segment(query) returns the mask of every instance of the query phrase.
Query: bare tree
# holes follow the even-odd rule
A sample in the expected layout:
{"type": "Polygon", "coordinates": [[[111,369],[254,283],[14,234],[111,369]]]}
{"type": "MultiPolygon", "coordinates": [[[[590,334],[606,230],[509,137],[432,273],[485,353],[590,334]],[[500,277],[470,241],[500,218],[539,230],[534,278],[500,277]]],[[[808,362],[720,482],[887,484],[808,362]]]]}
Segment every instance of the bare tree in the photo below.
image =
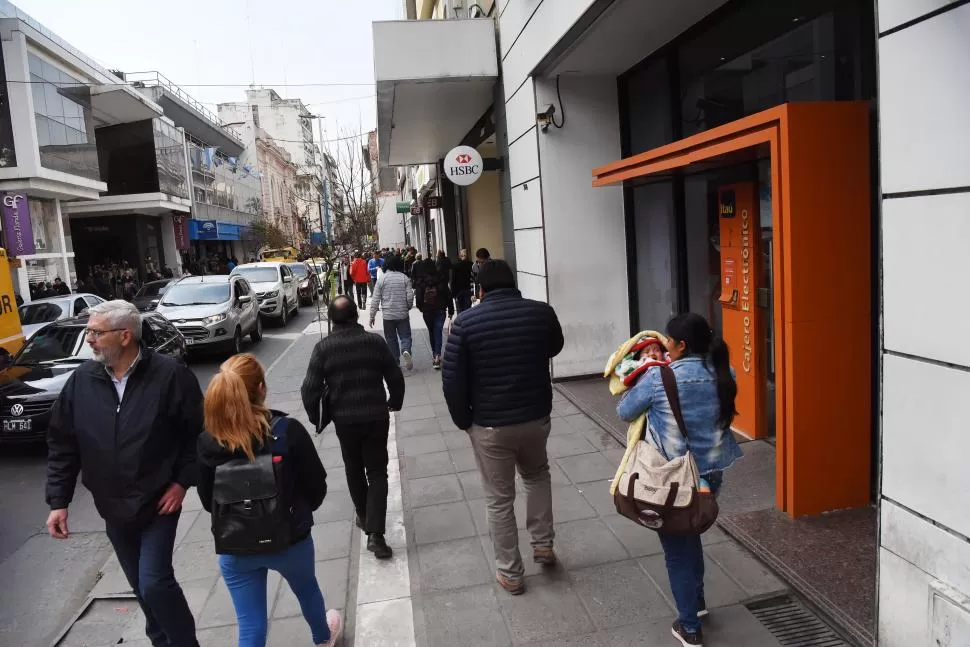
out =
{"type": "Polygon", "coordinates": [[[326,201],[331,216],[334,244],[361,248],[377,238],[377,217],[380,207],[379,198],[376,192],[376,178],[372,177],[369,156],[366,149],[366,132],[342,130],[334,141],[326,147],[323,157],[323,168],[327,184],[326,201]]]}
{"type": "Polygon", "coordinates": [[[289,238],[285,232],[277,225],[265,219],[260,218],[253,221],[251,228],[251,234],[253,242],[257,249],[264,247],[275,248],[282,248],[290,245],[289,238]]]}

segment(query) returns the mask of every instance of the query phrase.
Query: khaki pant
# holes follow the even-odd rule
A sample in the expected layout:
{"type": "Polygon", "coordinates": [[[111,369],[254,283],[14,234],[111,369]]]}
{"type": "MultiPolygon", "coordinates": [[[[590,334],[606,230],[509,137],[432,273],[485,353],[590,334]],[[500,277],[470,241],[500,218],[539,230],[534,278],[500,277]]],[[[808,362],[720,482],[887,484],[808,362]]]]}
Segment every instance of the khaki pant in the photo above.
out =
{"type": "Polygon", "coordinates": [[[514,510],[515,488],[515,472],[517,467],[522,479],[526,498],[527,527],[533,547],[552,547],[554,536],[550,477],[546,446],[551,427],[549,417],[527,423],[499,428],[472,426],[469,433],[485,489],[490,533],[493,544],[497,570],[505,577],[514,581],[523,578],[524,568],[519,550],[517,526],[514,510]]]}

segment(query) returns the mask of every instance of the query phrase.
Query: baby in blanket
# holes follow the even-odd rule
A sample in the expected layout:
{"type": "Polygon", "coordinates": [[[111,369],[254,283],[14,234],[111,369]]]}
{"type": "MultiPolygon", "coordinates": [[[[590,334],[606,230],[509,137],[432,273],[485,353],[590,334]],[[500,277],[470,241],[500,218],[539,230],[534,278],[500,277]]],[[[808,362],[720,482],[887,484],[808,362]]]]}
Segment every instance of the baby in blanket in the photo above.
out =
{"type": "Polygon", "coordinates": [[[653,337],[643,337],[631,350],[616,367],[615,374],[622,379],[624,386],[631,387],[649,367],[669,364],[666,353],[660,341],[653,337]]]}

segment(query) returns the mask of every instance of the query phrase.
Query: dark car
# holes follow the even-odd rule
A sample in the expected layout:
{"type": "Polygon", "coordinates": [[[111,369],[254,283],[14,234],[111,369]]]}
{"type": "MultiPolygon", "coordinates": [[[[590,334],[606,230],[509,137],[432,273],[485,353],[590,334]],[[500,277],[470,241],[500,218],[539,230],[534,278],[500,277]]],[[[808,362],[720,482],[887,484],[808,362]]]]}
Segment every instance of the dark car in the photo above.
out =
{"type": "Polygon", "coordinates": [[[132,301],[139,311],[144,312],[154,310],[160,299],[171,285],[177,282],[178,279],[173,278],[154,281],[146,283],[139,289],[132,301]]]}
{"type": "Polygon", "coordinates": [[[319,280],[316,274],[310,270],[306,262],[286,263],[298,284],[298,290],[299,302],[301,306],[309,306],[319,299],[319,280]]]}
{"type": "MultiPolygon", "coordinates": [[[[54,322],[35,333],[0,372],[0,443],[44,440],[48,428],[51,409],[62,388],[75,369],[85,361],[92,358],[92,351],[85,339],[84,331],[88,318],[81,316],[54,322]]],[[[159,353],[170,356],[184,363],[186,355],[184,339],[177,329],[159,313],[144,313],[142,317],[142,334],[144,343],[159,353]]]]}

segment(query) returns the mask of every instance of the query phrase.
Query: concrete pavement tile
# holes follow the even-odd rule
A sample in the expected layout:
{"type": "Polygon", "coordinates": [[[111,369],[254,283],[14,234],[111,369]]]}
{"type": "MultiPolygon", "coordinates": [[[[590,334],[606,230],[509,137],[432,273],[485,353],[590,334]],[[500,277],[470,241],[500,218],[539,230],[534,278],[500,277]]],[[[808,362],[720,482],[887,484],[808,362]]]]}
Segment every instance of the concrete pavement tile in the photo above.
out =
{"type": "Polygon", "coordinates": [[[197,632],[197,637],[199,644],[208,647],[235,647],[237,644],[237,636],[238,632],[235,626],[204,629],[197,632]]]}
{"type": "Polygon", "coordinates": [[[346,477],[343,467],[328,470],[327,483],[328,493],[349,491],[346,477]]]}
{"type": "MultiPolygon", "coordinates": [[[[567,485],[552,488],[553,515],[556,524],[594,517],[596,512],[583,497],[577,487],[572,485],[567,485]]],[[[525,519],[526,499],[524,495],[516,498],[522,500],[522,507],[523,519],[525,519]]],[[[526,527],[525,520],[522,527],[526,527]]]]}
{"type": "Polygon", "coordinates": [[[173,556],[173,563],[177,580],[181,582],[193,579],[201,579],[219,575],[218,557],[215,552],[214,543],[210,541],[184,542],[175,549],[173,556]]]}
{"type": "Polygon", "coordinates": [[[409,479],[415,479],[453,473],[456,471],[451,457],[451,455],[446,451],[429,454],[423,454],[415,456],[406,456],[403,463],[405,476],[409,479]]]}
{"type": "Polygon", "coordinates": [[[394,455],[389,455],[387,470],[388,474],[388,483],[399,483],[401,479],[400,466],[400,461],[396,454],[394,455]]]}
{"type": "Polygon", "coordinates": [[[396,426],[397,437],[402,438],[422,435],[429,433],[435,433],[441,431],[436,421],[431,419],[421,419],[423,420],[406,421],[398,422],[396,426]]]}
{"type": "MultiPolygon", "coordinates": [[[[205,628],[235,625],[237,621],[235,611],[230,594],[226,586],[224,579],[220,577],[216,582],[211,593],[205,603],[199,616],[198,623],[198,628],[205,628]]],[[[273,604],[276,599],[281,579],[280,573],[273,571],[268,571],[267,576],[266,598],[267,602],[267,614],[272,613],[273,604]]]]}
{"type": "Polygon", "coordinates": [[[364,647],[415,647],[412,603],[409,597],[383,602],[378,602],[359,606],[355,629],[355,644],[364,647]]]}
{"type": "Polygon", "coordinates": [[[450,411],[446,403],[440,402],[432,405],[433,410],[437,418],[442,419],[450,420],[450,411]]]}
{"type": "Polygon", "coordinates": [[[469,444],[468,448],[460,449],[453,449],[449,450],[452,456],[456,469],[460,472],[473,470],[474,469],[479,469],[475,457],[474,451],[469,444]]]}
{"type": "Polygon", "coordinates": [[[789,590],[787,586],[763,564],[744,548],[733,541],[727,541],[713,545],[706,546],[704,550],[707,558],[715,562],[737,583],[751,596],[758,596],[779,593],[789,590]]]}
{"type": "Polygon", "coordinates": [[[477,534],[482,535],[487,535],[489,531],[486,502],[484,498],[466,501],[471,512],[472,517],[477,534]]]}
{"type": "Polygon", "coordinates": [[[407,546],[406,529],[403,517],[403,512],[399,510],[397,511],[388,511],[386,515],[385,528],[385,540],[390,547],[397,549],[405,549],[407,546]]]}
{"type": "Polygon", "coordinates": [[[447,450],[442,434],[440,432],[432,434],[427,434],[405,438],[401,438],[398,443],[399,452],[406,457],[441,452],[447,450]]]}
{"type": "Polygon", "coordinates": [[[443,434],[446,446],[450,450],[457,450],[470,449],[471,447],[470,439],[467,432],[453,428],[450,430],[442,432],[443,434]]]}
{"type": "MultiPolygon", "coordinates": [[[[672,623],[677,617],[672,612],[669,617],[661,620],[652,620],[605,631],[598,638],[602,647],[630,647],[634,645],[641,645],[658,646],[675,644],[671,632],[672,623]]],[[[717,642],[718,647],[762,647],[761,643],[752,643],[741,645],[728,645],[717,642]]],[[[705,639],[710,638],[705,625],[705,639]]],[[[714,643],[707,641],[709,645],[714,643]]]]}
{"type": "Polygon", "coordinates": [[[432,389],[430,393],[430,400],[432,404],[442,404],[446,402],[444,394],[440,382],[438,385],[438,389],[432,389]]]}
{"type": "Polygon", "coordinates": [[[440,430],[444,432],[460,432],[467,435],[467,433],[463,430],[458,429],[454,423],[449,413],[441,416],[436,417],[437,424],[440,430]]]}
{"type": "Polygon", "coordinates": [[[349,556],[351,544],[351,529],[357,529],[351,521],[334,521],[325,523],[316,523],[311,530],[314,547],[315,560],[320,561],[349,556]]]}
{"type": "Polygon", "coordinates": [[[480,499],[485,497],[485,490],[481,474],[478,469],[474,470],[462,472],[457,475],[460,483],[466,500],[480,499]]]}
{"type": "Polygon", "coordinates": [[[358,606],[376,602],[391,600],[410,596],[410,579],[408,559],[405,551],[398,551],[389,559],[377,559],[362,545],[360,561],[357,579],[357,602],[358,606]]]}
{"type": "Polygon", "coordinates": [[[118,563],[116,558],[113,554],[111,560],[102,568],[100,577],[91,592],[92,596],[99,596],[117,593],[130,593],[132,589],[118,563]]]}
{"type": "MultiPolygon", "coordinates": [[[[192,513],[193,523],[180,539],[177,534],[176,545],[184,542],[207,541],[213,541],[211,526],[211,514],[203,510],[198,512],[192,513]]],[[[179,519],[179,532],[182,532],[182,527],[183,519],[179,519]]]]}
{"type": "Polygon", "coordinates": [[[565,418],[559,417],[552,417],[551,421],[550,438],[561,435],[568,435],[577,433],[576,429],[569,425],[565,418]]]}
{"type": "Polygon", "coordinates": [[[705,547],[714,544],[727,541],[734,541],[731,537],[724,532],[716,523],[715,525],[702,535],[702,543],[705,547]]]}
{"type": "Polygon", "coordinates": [[[567,401],[553,402],[553,410],[560,416],[564,417],[582,413],[574,404],[567,401]]]}
{"type": "Polygon", "coordinates": [[[616,466],[618,467],[625,453],[625,448],[620,447],[612,449],[602,449],[602,452],[607,459],[616,466]]]}
{"type": "Polygon", "coordinates": [[[433,405],[429,404],[403,408],[397,415],[397,419],[402,422],[418,420],[424,420],[434,418],[436,415],[433,405]]]}
{"type": "Polygon", "coordinates": [[[610,480],[600,480],[578,484],[583,496],[593,507],[599,515],[605,516],[616,514],[616,508],[612,496],[609,491],[610,484],[610,480]]]}
{"type": "MultiPolygon", "coordinates": [[[[199,510],[191,511],[182,510],[179,517],[174,545],[180,544],[190,532],[193,525],[196,521],[200,514],[199,510]]],[[[195,539],[189,539],[189,541],[202,539],[202,537],[195,539]]],[[[205,516],[208,518],[209,514],[205,512],[205,516]]],[[[72,532],[75,532],[72,526],[72,532]]]]}
{"type": "Polygon", "coordinates": [[[322,462],[328,473],[332,471],[343,471],[344,463],[342,454],[338,449],[333,449],[319,454],[322,462]]]}
{"type": "Polygon", "coordinates": [[[329,425],[319,437],[318,446],[321,449],[332,449],[339,448],[339,439],[336,434],[333,425],[329,425]]]}
{"type": "MultiPolygon", "coordinates": [[[[319,585],[322,591],[327,608],[342,609],[346,608],[349,573],[349,558],[343,558],[332,560],[315,562],[315,573],[319,585]]],[[[299,602],[288,583],[284,580],[279,589],[273,617],[282,618],[302,615],[299,602]]]]}
{"type": "Polygon", "coordinates": [[[409,506],[413,508],[419,508],[429,506],[460,501],[464,498],[461,486],[455,473],[431,477],[407,480],[409,506]]]}
{"type": "MultiPolygon", "coordinates": [[[[708,609],[737,604],[751,597],[732,580],[725,573],[718,565],[705,555],[704,595],[708,609]]],[[[664,554],[640,558],[640,564],[657,584],[672,607],[676,608],[668,578],[664,554]]]]}
{"type": "Polygon", "coordinates": [[[705,643],[727,647],[745,647],[757,645],[759,647],[781,647],[781,643],[776,639],[746,607],[739,605],[735,605],[722,608],[712,609],[709,616],[704,622],[705,643]]]}
{"type": "Polygon", "coordinates": [[[413,519],[415,542],[419,545],[474,536],[476,533],[469,509],[465,502],[458,502],[414,510],[413,519]]]}
{"type": "Polygon", "coordinates": [[[602,521],[607,524],[627,550],[631,557],[641,557],[650,555],[661,554],[663,550],[657,533],[642,527],[630,520],[617,514],[603,516],[602,521]]]}
{"type": "Polygon", "coordinates": [[[197,488],[189,488],[187,491],[182,504],[183,515],[187,512],[199,511],[203,509],[199,498],[197,488]]]}
{"type": "Polygon", "coordinates": [[[207,601],[212,592],[217,581],[222,579],[221,576],[202,579],[193,580],[185,582],[180,582],[188,604],[194,618],[199,619],[207,601]]]}
{"type": "Polygon", "coordinates": [[[555,549],[561,561],[569,570],[613,562],[627,560],[627,551],[600,519],[593,518],[556,525],[555,549]]]}
{"type": "Polygon", "coordinates": [[[511,640],[500,612],[493,585],[483,585],[424,598],[423,606],[428,647],[484,646],[495,647],[511,647],[511,640]]]}
{"type": "Polygon", "coordinates": [[[574,588],[567,581],[539,581],[535,578],[526,578],[526,594],[521,596],[511,596],[498,587],[497,582],[493,587],[498,597],[500,606],[509,624],[514,642],[533,642],[592,632],[593,626],[574,588]]]}
{"type": "Polygon", "coordinates": [[[399,480],[396,484],[392,480],[389,490],[387,505],[387,509],[388,513],[401,511],[403,509],[402,494],[399,480]]]}
{"type": "Polygon", "coordinates": [[[572,483],[581,483],[612,478],[615,474],[617,466],[608,460],[600,452],[585,454],[555,459],[572,483]]]}
{"type": "Polygon", "coordinates": [[[430,393],[426,387],[420,388],[407,388],[403,408],[412,408],[420,406],[426,406],[431,405],[430,393]]]}
{"type": "Polygon", "coordinates": [[[595,625],[600,629],[632,624],[645,619],[669,617],[673,611],[650,578],[640,569],[635,559],[571,571],[569,575],[577,592],[585,603],[595,625]]]}
{"type": "Polygon", "coordinates": [[[355,509],[348,491],[337,491],[335,492],[329,492],[321,506],[313,514],[314,521],[319,523],[339,520],[354,519],[355,509]]]}
{"type": "MultiPolygon", "coordinates": [[[[598,428],[585,430],[581,432],[592,445],[601,451],[605,451],[625,448],[616,438],[606,431],[601,428],[597,427],[598,428]]],[[[618,460],[614,468],[618,465],[618,460]]]]}
{"type": "Polygon", "coordinates": [[[577,431],[601,430],[601,427],[591,418],[583,413],[573,415],[569,415],[562,418],[563,422],[567,423],[571,427],[577,431]]]}
{"type": "Polygon", "coordinates": [[[491,570],[486,563],[481,543],[477,537],[468,538],[423,545],[418,547],[418,557],[421,591],[423,595],[430,595],[444,590],[461,588],[469,586],[488,583],[492,577],[491,570]]]}
{"type": "Polygon", "coordinates": [[[295,617],[275,618],[270,621],[268,635],[267,645],[307,645],[311,644],[312,636],[308,625],[300,614],[295,617]]]}
{"type": "Polygon", "coordinates": [[[566,434],[559,434],[549,437],[547,444],[547,453],[550,458],[558,458],[582,454],[592,453],[596,450],[585,438],[581,433],[577,432],[566,434]]]}

